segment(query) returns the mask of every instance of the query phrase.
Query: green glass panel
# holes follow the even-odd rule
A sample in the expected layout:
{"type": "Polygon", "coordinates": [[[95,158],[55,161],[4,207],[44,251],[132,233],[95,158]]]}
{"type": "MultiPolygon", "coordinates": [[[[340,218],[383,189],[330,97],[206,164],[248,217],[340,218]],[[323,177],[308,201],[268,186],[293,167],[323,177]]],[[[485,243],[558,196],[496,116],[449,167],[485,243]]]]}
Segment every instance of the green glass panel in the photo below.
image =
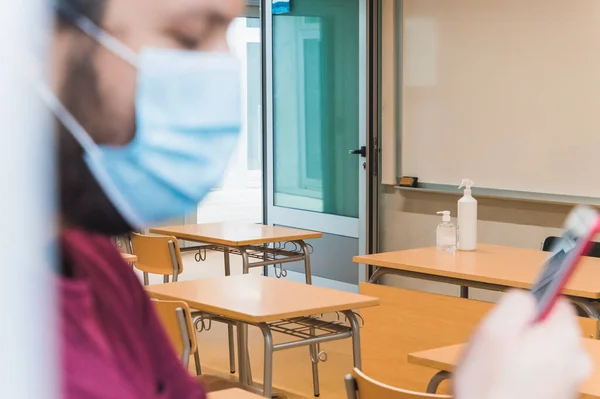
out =
{"type": "Polygon", "coordinates": [[[349,150],[359,148],[359,0],[294,0],[291,13],[273,16],[273,88],[274,142],[274,200],[276,206],[286,207],[351,217],[358,217],[358,168],[356,155],[349,155],[349,150]]]}

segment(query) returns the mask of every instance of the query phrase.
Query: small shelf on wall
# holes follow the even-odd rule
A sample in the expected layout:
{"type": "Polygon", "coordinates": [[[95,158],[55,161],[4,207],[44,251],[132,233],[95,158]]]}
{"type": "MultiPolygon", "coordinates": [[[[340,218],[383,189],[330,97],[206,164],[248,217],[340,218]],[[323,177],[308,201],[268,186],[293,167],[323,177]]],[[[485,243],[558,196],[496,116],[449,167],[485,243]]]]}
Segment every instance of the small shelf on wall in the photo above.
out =
{"type": "MultiPolygon", "coordinates": [[[[569,206],[574,205],[586,205],[596,207],[600,207],[600,198],[562,195],[554,194],[507,190],[474,187],[472,190],[474,197],[479,198],[501,199],[517,201],[536,202],[563,205],[569,206]]],[[[436,184],[426,183],[419,183],[417,188],[410,187],[394,186],[396,189],[409,192],[453,195],[459,197],[463,195],[463,192],[453,185],[436,184]]]]}

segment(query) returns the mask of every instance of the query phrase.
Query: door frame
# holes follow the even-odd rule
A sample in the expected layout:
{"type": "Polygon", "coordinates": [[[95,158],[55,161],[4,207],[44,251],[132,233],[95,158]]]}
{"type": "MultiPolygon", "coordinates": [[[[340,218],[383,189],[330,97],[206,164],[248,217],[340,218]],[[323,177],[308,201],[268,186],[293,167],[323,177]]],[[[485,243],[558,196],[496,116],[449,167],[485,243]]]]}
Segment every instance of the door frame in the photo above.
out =
{"type": "MultiPolygon", "coordinates": [[[[367,67],[367,102],[369,106],[367,117],[368,142],[367,149],[368,158],[367,165],[367,202],[366,206],[367,212],[366,220],[367,254],[373,254],[379,252],[379,197],[382,186],[380,183],[381,177],[380,119],[381,111],[381,68],[380,64],[381,56],[381,0],[367,0],[367,6],[368,14],[366,20],[368,58],[367,67]]],[[[374,272],[370,266],[365,268],[368,278],[374,272]]]]}
{"type": "MultiPolygon", "coordinates": [[[[361,54],[359,72],[359,109],[364,110],[359,117],[359,143],[367,147],[366,171],[359,173],[359,189],[366,191],[359,193],[359,217],[353,222],[344,223],[345,232],[358,229],[359,253],[371,254],[377,251],[379,180],[379,112],[380,108],[379,91],[379,0],[359,0],[360,7],[359,22],[359,50],[361,54]]],[[[306,225],[327,233],[329,224],[340,222],[340,217],[326,214],[315,214],[312,218],[309,212],[305,212],[302,218],[294,218],[288,217],[274,206],[273,158],[268,155],[273,148],[272,135],[268,134],[273,131],[273,66],[272,62],[273,38],[272,0],[260,0],[262,44],[262,85],[263,105],[262,109],[263,129],[263,181],[264,221],[269,225],[275,217],[279,223],[299,226],[306,225]]],[[[367,281],[371,272],[367,266],[361,265],[359,269],[359,282],[367,281]]]]}

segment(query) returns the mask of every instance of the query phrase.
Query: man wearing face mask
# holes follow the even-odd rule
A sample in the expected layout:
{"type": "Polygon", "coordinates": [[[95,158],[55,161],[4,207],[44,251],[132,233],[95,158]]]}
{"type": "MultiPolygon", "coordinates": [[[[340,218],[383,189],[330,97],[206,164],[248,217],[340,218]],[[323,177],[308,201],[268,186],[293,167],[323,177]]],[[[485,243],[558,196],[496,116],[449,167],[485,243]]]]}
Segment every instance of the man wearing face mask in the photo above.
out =
{"type": "Polygon", "coordinates": [[[228,52],[226,34],[230,21],[242,12],[243,0],[55,0],[56,28],[52,43],[52,79],[48,85],[40,88],[42,99],[56,118],[59,146],[61,266],[59,273],[63,398],[176,399],[204,398],[204,390],[198,382],[189,376],[170,347],[151,303],[133,272],[124,264],[109,237],[164,220],[189,214],[206,194],[221,178],[235,145],[241,124],[239,74],[237,62],[228,52]]]}

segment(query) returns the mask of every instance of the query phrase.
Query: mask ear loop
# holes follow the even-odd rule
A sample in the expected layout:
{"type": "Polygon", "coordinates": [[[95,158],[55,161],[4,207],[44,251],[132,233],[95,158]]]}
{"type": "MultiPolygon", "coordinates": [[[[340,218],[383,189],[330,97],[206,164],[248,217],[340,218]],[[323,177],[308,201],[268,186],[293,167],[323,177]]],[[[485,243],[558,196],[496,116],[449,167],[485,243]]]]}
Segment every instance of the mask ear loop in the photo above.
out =
{"type": "Polygon", "coordinates": [[[137,53],[110,34],[105,31],[91,20],[79,13],[70,6],[63,4],[58,7],[58,11],[82,31],[102,45],[107,49],[136,68],[138,67],[138,57],[137,53]]]}
{"type": "Polygon", "coordinates": [[[67,129],[81,146],[87,154],[94,157],[99,155],[99,151],[97,145],[82,126],[71,114],[64,106],[52,91],[44,83],[40,83],[37,87],[41,99],[67,129]]]}
{"type": "MultiPolygon", "coordinates": [[[[48,87],[44,83],[38,85],[39,94],[42,100],[64,126],[81,146],[91,162],[97,165],[102,165],[102,154],[98,146],[83,127],[71,114],[48,87]]],[[[133,228],[137,228],[142,226],[142,220],[122,196],[105,169],[101,166],[92,171],[95,177],[100,183],[110,187],[109,191],[113,194],[108,196],[112,201],[114,205],[126,219],[133,228]]]]}

